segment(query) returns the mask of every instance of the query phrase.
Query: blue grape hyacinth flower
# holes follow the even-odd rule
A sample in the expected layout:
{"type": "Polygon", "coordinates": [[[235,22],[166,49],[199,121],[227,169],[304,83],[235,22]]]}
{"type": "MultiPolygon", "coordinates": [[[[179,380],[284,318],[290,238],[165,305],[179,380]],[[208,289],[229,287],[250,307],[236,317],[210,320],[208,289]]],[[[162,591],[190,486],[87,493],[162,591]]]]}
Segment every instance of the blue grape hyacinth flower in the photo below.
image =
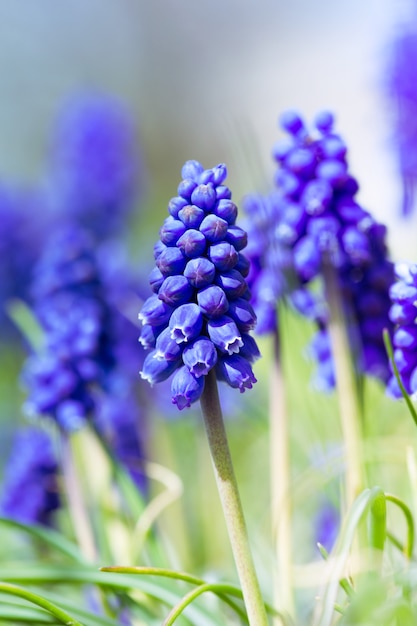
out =
{"type": "MultiPolygon", "coordinates": [[[[356,367],[359,372],[375,378],[386,384],[390,376],[389,366],[383,339],[383,330],[387,329],[392,336],[394,325],[390,318],[390,305],[389,289],[394,279],[394,264],[389,260],[385,239],[387,229],[376,223],[371,230],[372,234],[370,246],[371,261],[361,267],[348,263],[336,273],[342,299],[347,328],[346,328],[356,367]]],[[[336,383],[333,359],[326,319],[317,320],[318,329],[307,350],[317,366],[313,384],[318,390],[329,391],[334,388],[336,383]]]]}
{"type": "Polygon", "coordinates": [[[96,93],[81,93],[73,96],[66,101],[59,112],[52,140],[51,155],[51,164],[48,183],[51,201],[58,213],[69,216],[83,227],[93,232],[98,239],[112,237],[123,229],[134,205],[143,182],[143,169],[137,149],[137,135],[133,120],[122,102],[108,95],[96,93]]]}
{"type": "Polygon", "coordinates": [[[370,232],[375,222],[371,215],[357,202],[356,197],[359,187],[357,180],[349,173],[346,144],[339,134],[334,131],[334,115],[324,110],[316,116],[313,131],[309,131],[301,117],[295,111],[287,111],[281,115],[279,122],[281,127],[289,137],[277,143],[273,150],[273,156],[278,166],[275,179],[280,199],[280,221],[276,228],[276,242],[288,245],[292,251],[294,268],[300,283],[308,283],[320,275],[323,255],[338,269],[348,264],[359,267],[369,263],[372,257],[370,232]]]}
{"type": "Polygon", "coordinates": [[[51,440],[46,431],[32,427],[17,432],[12,448],[11,455],[6,466],[0,497],[0,515],[23,523],[30,524],[36,523],[51,526],[53,519],[53,514],[60,506],[58,467],[51,440]]]}
{"type": "Polygon", "coordinates": [[[31,355],[23,368],[22,379],[30,394],[24,406],[28,415],[51,415],[61,427],[68,432],[83,426],[87,416],[94,406],[94,389],[106,387],[108,377],[115,365],[111,310],[105,296],[105,291],[91,239],[88,234],[76,227],[64,227],[50,243],[35,270],[33,287],[34,307],[44,332],[43,348],[31,355]]]}
{"type": "MultiPolygon", "coordinates": [[[[137,324],[130,320],[127,309],[135,307],[139,298],[133,287],[133,278],[118,245],[102,244],[97,248],[89,233],[70,223],[55,232],[34,271],[32,289],[34,310],[43,330],[44,340],[42,348],[32,352],[23,369],[22,379],[29,393],[25,408],[28,415],[50,415],[67,432],[83,426],[88,416],[95,408],[98,392],[108,393],[110,388],[134,388],[140,394],[140,385],[137,376],[138,363],[144,360],[144,351],[133,342],[137,335],[137,324]]],[[[141,284],[135,274],[135,289],[141,284]]],[[[142,397],[146,393],[142,384],[142,397]]]]}
{"type": "Polygon", "coordinates": [[[402,203],[402,215],[407,216],[413,211],[415,200],[415,192],[417,184],[417,46],[417,36],[416,19],[415,14],[412,20],[408,20],[406,24],[400,28],[389,43],[387,60],[384,66],[383,87],[389,107],[390,119],[392,131],[391,142],[396,154],[398,171],[401,178],[403,190],[402,203]]]}
{"type": "Polygon", "coordinates": [[[285,203],[279,193],[274,192],[267,195],[255,194],[247,195],[244,199],[244,208],[247,218],[245,222],[245,227],[248,233],[248,244],[246,255],[250,262],[248,270],[247,281],[251,291],[251,301],[257,316],[257,335],[277,331],[277,309],[279,300],[290,291],[290,278],[293,273],[292,257],[289,245],[291,237],[283,243],[279,236],[279,230],[285,203]]]}
{"type": "Polygon", "coordinates": [[[205,377],[214,367],[218,379],[243,392],[256,382],[251,365],[260,354],[250,333],[256,323],[256,315],[249,301],[250,293],[245,279],[249,270],[249,261],[242,251],[248,242],[246,232],[236,224],[237,206],[232,202],[230,189],[224,184],[227,174],[226,166],[222,163],[206,171],[198,161],[187,161],[182,170],[182,180],[178,187],[178,195],[170,200],[168,207],[169,214],[160,231],[160,239],[154,249],[156,265],[150,276],[150,283],[153,293],[145,302],[138,316],[143,325],[140,340],[143,346],[151,350],[144,362],[141,377],[152,384],[164,381],[173,375],[171,387],[172,401],[180,409],[188,407],[199,399],[203,391],[205,377]]]}
{"type": "Polygon", "coordinates": [[[50,217],[45,210],[39,192],[33,189],[28,190],[16,188],[4,183],[0,183],[0,338],[2,342],[15,341],[18,336],[16,328],[7,313],[7,307],[12,300],[17,299],[22,300],[28,304],[30,300],[30,278],[32,268],[40,254],[45,241],[45,235],[50,225],[50,217]]]}
{"type": "MultiPolygon", "coordinates": [[[[325,111],[316,116],[313,131],[308,130],[302,118],[295,111],[286,111],[280,118],[280,125],[289,137],[274,147],[273,154],[278,166],[276,174],[275,222],[269,220],[265,232],[268,239],[274,241],[273,254],[285,247],[291,252],[291,263],[286,263],[296,279],[295,287],[288,297],[298,311],[317,323],[318,331],[309,350],[318,367],[314,385],[321,390],[331,390],[335,384],[334,367],[327,327],[328,322],[326,309],[299,298],[316,279],[322,278],[323,261],[333,266],[344,310],[350,344],[358,371],[374,376],[386,383],[389,373],[382,333],[384,328],[390,329],[388,288],[393,279],[393,264],[389,259],[386,241],[386,228],[377,222],[357,201],[358,182],[349,174],[346,143],[334,130],[334,115],[325,111]]],[[[271,262],[260,255],[261,263],[260,276],[271,262]]],[[[264,256],[265,245],[260,245],[260,253],[264,256]]],[[[267,281],[265,292],[274,283],[267,281]]]]}
{"type": "MultiPolygon", "coordinates": [[[[390,318],[395,326],[392,338],[394,350],[394,360],[400,375],[403,386],[408,394],[415,394],[417,390],[417,327],[416,323],[417,313],[417,264],[398,263],[395,267],[397,279],[391,286],[389,293],[391,301],[390,318]]],[[[399,399],[402,394],[395,376],[392,374],[388,382],[387,389],[388,394],[399,399]]]]}

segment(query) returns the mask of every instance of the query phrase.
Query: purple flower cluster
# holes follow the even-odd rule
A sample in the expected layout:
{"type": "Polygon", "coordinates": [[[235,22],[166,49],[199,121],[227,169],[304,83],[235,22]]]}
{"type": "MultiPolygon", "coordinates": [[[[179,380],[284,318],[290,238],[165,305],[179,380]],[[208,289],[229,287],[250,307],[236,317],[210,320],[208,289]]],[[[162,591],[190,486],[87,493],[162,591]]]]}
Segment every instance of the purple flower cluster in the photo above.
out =
{"type": "Polygon", "coordinates": [[[331,346],[330,336],[326,326],[320,325],[309,344],[306,351],[308,356],[314,361],[316,368],[311,382],[314,389],[318,391],[327,393],[334,389],[336,385],[335,369],[334,364],[331,346]]]}
{"type": "Polygon", "coordinates": [[[309,133],[303,121],[295,112],[290,111],[283,114],[280,119],[282,128],[288,133],[289,139],[280,142],[274,147],[273,155],[278,165],[275,180],[281,195],[281,201],[284,205],[275,234],[277,241],[290,246],[293,252],[294,269],[301,283],[308,283],[320,274],[324,253],[336,268],[340,268],[347,264],[354,266],[362,266],[370,263],[372,259],[370,232],[374,222],[370,214],[359,205],[355,198],[359,187],[357,181],[349,174],[347,160],[347,146],[333,129],[334,119],[331,113],[323,112],[316,116],[315,123],[316,133],[309,133]]]}
{"type": "Polygon", "coordinates": [[[64,430],[72,430],[81,426],[94,405],[93,386],[105,387],[107,375],[114,366],[110,328],[110,312],[106,303],[94,253],[89,236],[79,229],[71,227],[56,233],[35,271],[34,291],[35,307],[44,331],[44,342],[43,349],[29,358],[23,372],[23,380],[30,393],[25,408],[29,415],[47,414],[53,416],[64,430]]]}
{"type": "Polygon", "coordinates": [[[375,223],[369,229],[371,260],[360,268],[347,266],[341,273],[342,294],[345,289],[345,300],[349,303],[353,316],[351,334],[353,349],[359,354],[361,371],[386,383],[390,375],[386,352],[383,340],[383,332],[385,328],[391,333],[394,328],[389,316],[390,306],[389,288],[394,279],[394,263],[389,259],[386,243],[386,226],[375,223]]]}
{"type": "Polygon", "coordinates": [[[367,266],[373,262],[371,232],[375,224],[371,216],[356,202],[357,182],[348,172],[346,156],[347,148],[340,136],[333,131],[333,115],[325,111],[316,117],[316,133],[308,133],[303,121],[295,112],[286,112],[281,117],[281,125],[291,138],[279,142],[274,148],[273,155],[278,165],[275,179],[277,190],[266,196],[248,196],[245,200],[245,207],[248,218],[247,228],[250,239],[248,250],[251,266],[248,281],[252,294],[252,300],[258,319],[258,332],[262,333],[276,330],[278,299],[287,296],[298,310],[308,317],[323,321],[323,309],[305,289],[299,289],[300,285],[306,285],[320,275],[324,253],[338,270],[367,266]]]}
{"type": "Polygon", "coordinates": [[[252,302],[258,318],[257,332],[264,333],[277,331],[277,301],[284,298],[300,313],[317,324],[318,329],[308,349],[309,354],[318,363],[313,385],[320,390],[332,390],[335,385],[335,373],[328,329],[328,312],[324,297],[315,289],[310,289],[310,284],[320,277],[324,258],[333,265],[344,305],[350,341],[358,370],[387,381],[389,373],[382,335],[383,328],[390,328],[388,288],[393,279],[393,265],[388,258],[385,227],[379,224],[355,201],[359,183],[348,173],[347,148],[341,137],[333,131],[334,119],[331,113],[323,112],[316,116],[314,132],[309,132],[299,115],[293,111],[282,114],[280,121],[289,138],[276,144],[273,154],[278,166],[275,178],[276,190],[267,196],[253,195],[246,198],[245,207],[248,218],[247,230],[250,238],[247,254],[252,264],[247,280],[252,293],[252,302]]]}
{"type": "Polygon", "coordinates": [[[181,410],[199,399],[203,391],[205,375],[215,366],[217,378],[242,392],[256,381],[250,364],[260,355],[256,343],[249,333],[255,327],[256,317],[249,300],[250,294],[245,278],[249,271],[249,261],[242,252],[247,242],[246,232],[236,225],[237,207],[232,201],[230,189],[223,184],[228,172],[224,163],[206,171],[198,161],[187,161],[183,167],[177,196],[171,199],[168,206],[169,215],[160,231],[160,239],[155,246],[156,266],[150,276],[150,284],[154,294],[146,300],[139,315],[143,325],[140,340],[144,347],[152,350],[145,359],[141,376],[152,384],[161,382],[174,374],[171,387],[173,403],[181,410]]]}
{"type": "Polygon", "coordinates": [[[9,301],[15,298],[28,302],[30,298],[30,276],[32,268],[40,252],[44,239],[44,233],[47,226],[45,213],[40,205],[40,199],[34,191],[26,191],[1,184],[0,189],[0,330],[2,339],[16,338],[16,332],[7,315],[6,308],[9,301]]]}
{"type": "MultiPolygon", "coordinates": [[[[393,265],[388,258],[385,227],[379,224],[358,203],[355,197],[359,187],[357,182],[348,172],[346,144],[333,129],[334,122],[333,115],[327,112],[320,113],[315,120],[316,134],[309,133],[300,117],[295,112],[288,112],[281,116],[281,125],[291,138],[277,144],[274,149],[274,156],[279,165],[276,181],[280,195],[280,218],[275,227],[275,246],[286,245],[292,250],[293,269],[300,283],[306,285],[320,275],[324,255],[335,268],[344,307],[350,341],[358,369],[386,382],[389,376],[388,366],[382,336],[383,328],[392,326],[388,317],[389,305],[388,288],[393,278],[393,265]]],[[[291,296],[297,309],[311,319],[316,319],[319,329],[310,346],[310,353],[317,362],[316,386],[323,390],[333,388],[335,384],[334,367],[327,327],[327,314],[314,298],[306,301],[299,288],[291,296]]]]}
{"type": "MultiPolygon", "coordinates": [[[[394,360],[400,374],[401,380],[408,394],[415,394],[417,390],[417,328],[416,324],[417,310],[416,306],[417,300],[417,265],[398,264],[395,269],[398,280],[392,284],[389,293],[392,304],[389,315],[395,327],[392,339],[394,350],[394,360]]],[[[402,396],[400,388],[394,375],[392,375],[388,383],[387,390],[390,395],[398,398],[402,396]]]]}
{"type": "Polygon", "coordinates": [[[6,468],[0,496],[0,515],[28,524],[38,523],[51,526],[53,514],[60,506],[58,478],[58,467],[50,438],[44,430],[33,428],[26,428],[17,432],[6,468]]]}
{"type": "MultiPolygon", "coordinates": [[[[359,268],[348,263],[338,271],[338,279],[342,297],[349,341],[358,371],[376,378],[386,383],[390,376],[389,366],[383,340],[383,331],[386,327],[392,333],[393,325],[389,317],[390,304],[389,288],[394,279],[394,264],[388,259],[385,241],[386,228],[375,223],[371,228],[371,262],[359,268]]],[[[329,334],[327,330],[327,318],[316,319],[319,328],[308,348],[309,354],[317,364],[317,370],[314,377],[314,387],[322,391],[328,391],[335,387],[335,374],[329,334]]]]}
{"type": "Polygon", "coordinates": [[[392,143],[397,152],[399,172],[402,180],[403,188],[403,195],[402,212],[404,216],[410,214],[413,208],[417,181],[417,33],[415,17],[408,22],[406,27],[401,28],[391,43],[389,51],[388,61],[384,69],[384,88],[391,110],[392,143]]]}
{"type": "Polygon", "coordinates": [[[112,97],[101,95],[88,94],[72,97],[63,108],[58,118],[52,144],[50,183],[53,203],[58,210],[95,234],[97,238],[107,237],[121,231],[132,208],[141,182],[139,178],[140,166],[134,127],[133,122],[121,103],[112,97]]]}
{"type": "Polygon", "coordinates": [[[292,256],[289,247],[283,244],[277,237],[277,227],[280,223],[286,204],[279,193],[273,192],[268,195],[252,194],[245,197],[243,207],[246,214],[245,228],[248,234],[248,245],[245,253],[250,262],[250,269],[247,278],[247,282],[252,294],[251,299],[257,318],[257,334],[262,334],[275,331],[277,327],[277,309],[278,301],[289,291],[292,271],[292,256]]]}
{"type": "Polygon", "coordinates": [[[130,474],[137,487],[144,491],[146,487],[146,478],[142,470],[144,421],[138,406],[142,406],[141,397],[145,395],[137,378],[138,365],[143,359],[143,352],[137,343],[137,326],[124,314],[138,299],[131,286],[131,277],[119,245],[107,241],[96,248],[87,232],[71,225],[54,234],[34,272],[33,294],[35,309],[44,334],[43,347],[28,359],[21,375],[29,394],[24,409],[29,416],[48,415],[55,419],[62,431],[69,432],[84,426],[87,418],[92,420],[97,433],[130,474]]]}

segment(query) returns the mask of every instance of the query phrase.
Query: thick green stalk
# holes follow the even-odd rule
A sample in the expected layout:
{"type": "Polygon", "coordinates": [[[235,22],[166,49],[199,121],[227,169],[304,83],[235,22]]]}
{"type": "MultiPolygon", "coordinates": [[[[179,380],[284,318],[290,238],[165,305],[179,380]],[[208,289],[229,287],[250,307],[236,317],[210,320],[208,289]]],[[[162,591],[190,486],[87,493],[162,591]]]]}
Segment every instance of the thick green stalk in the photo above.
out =
{"type": "Polygon", "coordinates": [[[340,290],[335,269],[327,259],[323,262],[323,273],[326,295],[330,316],[328,327],[329,331],[336,377],[336,382],[341,422],[345,448],[346,507],[349,508],[362,490],[364,485],[362,462],[360,412],[357,387],[351,355],[351,350],[347,334],[347,330],[340,290]]]}
{"type": "Polygon", "coordinates": [[[268,622],[265,608],[250,549],[247,531],[230,453],[220,405],[215,373],[212,369],[206,377],[204,391],[201,398],[201,406],[214,469],[219,493],[234,558],[242,590],[250,626],[267,626],[268,622]]]}
{"type": "MultiPolygon", "coordinates": [[[[273,355],[270,376],[269,407],[270,421],[270,472],[271,494],[271,520],[276,559],[276,570],[273,582],[273,596],[275,605],[291,614],[293,613],[292,549],[291,504],[289,442],[289,427],[284,382],[281,359],[281,350],[279,333],[277,329],[273,336],[273,355]]],[[[280,618],[276,618],[275,623],[281,623],[280,618]]]]}
{"type": "Polygon", "coordinates": [[[378,572],[382,569],[382,559],[384,547],[386,539],[386,497],[383,491],[380,487],[374,487],[371,491],[371,496],[368,519],[368,531],[369,545],[372,550],[372,561],[373,571],[378,572]]]}
{"type": "Polygon", "coordinates": [[[68,508],[72,521],[74,530],[79,547],[83,555],[87,561],[92,562],[97,561],[97,552],[94,538],[86,506],[81,487],[82,483],[75,467],[73,451],[70,438],[64,435],[61,440],[61,447],[63,474],[65,488],[68,504],[68,508]]]}

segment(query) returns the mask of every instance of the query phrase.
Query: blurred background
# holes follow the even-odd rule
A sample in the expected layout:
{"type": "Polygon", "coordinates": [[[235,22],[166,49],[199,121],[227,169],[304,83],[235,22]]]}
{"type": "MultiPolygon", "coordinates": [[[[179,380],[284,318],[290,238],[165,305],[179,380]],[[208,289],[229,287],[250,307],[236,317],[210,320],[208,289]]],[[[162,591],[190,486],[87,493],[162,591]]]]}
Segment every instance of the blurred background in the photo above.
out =
{"type": "Polygon", "coordinates": [[[0,176],[19,181],[35,181],[43,174],[52,126],[64,99],[76,91],[92,89],[119,96],[133,113],[149,177],[148,190],[152,198],[152,215],[164,215],[166,200],[176,187],[181,165],[187,158],[196,158],[208,167],[223,160],[229,164],[230,184],[237,199],[253,187],[268,184],[272,173],[271,148],[278,136],[276,121],[279,112],[291,106],[298,109],[309,119],[321,108],[332,109],[337,115],[338,129],[348,142],[352,172],[360,179],[362,204],[377,217],[396,224],[391,240],[404,251],[404,240],[412,247],[415,243],[409,229],[396,220],[401,193],[394,156],[390,150],[390,113],[382,89],[390,43],[401,26],[415,14],[412,0],[324,1],[317,2],[268,0],[241,2],[237,0],[213,0],[210,4],[191,1],[89,0],[62,1],[42,0],[22,6],[10,0],[0,0],[0,71],[2,90],[0,113],[0,176]]]}

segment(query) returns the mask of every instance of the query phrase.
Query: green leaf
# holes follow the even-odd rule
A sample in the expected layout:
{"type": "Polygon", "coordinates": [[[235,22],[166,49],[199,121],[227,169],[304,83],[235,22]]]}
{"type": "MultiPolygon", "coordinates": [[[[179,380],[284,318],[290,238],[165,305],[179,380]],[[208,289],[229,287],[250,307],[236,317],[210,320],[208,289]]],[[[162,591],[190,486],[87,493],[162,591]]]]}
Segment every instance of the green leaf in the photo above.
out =
{"type": "Polygon", "coordinates": [[[374,487],[371,491],[371,495],[368,522],[368,534],[370,546],[379,553],[383,551],[386,538],[386,498],[383,490],[379,487],[374,487]]]}
{"type": "Polygon", "coordinates": [[[370,489],[365,489],[357,498],[350,509],[346,517],[336,544],[332,552],[333,559],[328,561],[329,569],[327,574],[322,603],[317,606],[317,611],[313,622],[314,626],[329,626],[332,622],[338,587],[343,576],[343,572],[358,525],[366,512],[373,494],[370,489]]]}
{"type": "Polygon", "coordinates": [[[44,543],[80,564],[88,563],[76,545],[66,539],[66,537],[50,528],[46,529],[45,527],[36,525],[27,525],[11,519],[0,517],[0,525],[8,526],[15,529],[26,533],[38,540],[44,543]]]}
{"type": "MultiPolygon", "coordinates": [[[[351,584],[347,578],[342,578],[339,582],[340,586],[345,592],[348,597],[350,597],[354,594],[354,590],[351,584]]],[[[327,561],[329,558],[329,554],[325,547],[320,543],[317,543],[317,546],[323,559],[327,561]]]]}
{"type": "MultiPolygon", "coordinates": [[[[136,566],[111,566],[99,568],[101,572],[112,573],[134,575],[142,575],[158,576],[172,579],[185,582],[196,585],[201,585],[206,584],[204,580],[187,573],[163,568],[136,566]]],[[[239,591],[242,596],[242,593],[238,587],[235,587],[236,591],[239,591]]]]}
{"type": "Polygon", "coordinates": [[[56,604],[52,603],[42,596],[34,592],[12,584],[3,582],[0,582],[0,592],[25,599],[29,602],[38,606],[44,609],[54,616],[58,621],[66,626],[85,626],[80,622],[78,621],[56,604]]]}
{"type": "Polygon", "coordinates": [[[22,333],[34,350],[39,350],[42,348],[44,341],[44,333],[42,328],[32,311],[25,302],[19,299],[12,299],[7,302],[6,308],[9,316],[17,327],[22,333]]]}
{"type": "Polygon", "coordinates": [[[56,624],[56,620],[50,614],[43,610],[26,606],[1,599],[0,604],[0,623],[4,623],[4,620],[8,620],[11,623],[15,624],[16,622],[33,623],[40,626],[42,624],[56,624]]]}
{"type": "Polygon", "coordinates": [[[74,605],[75,604],[63,599],[62,600],[62,595],[52,594],[48,589],[48,592],[42,592],[43,596],[52,602],[59,603],[62,608],[70,612],[86,626],[119,626],[119,621],[116,621],[107,617],[101,616],[74,605]]]}
{"type": "MultiPolygon", "coordinates": [[[[90,567],[79,568],[73,566],[57,567],[40,564],[16,568],[16,564],[10,565],[3,564],[0,570],[0,579],[16,583],[36,585],[53,584],[95,584],[105,589],[122,590],[126,592],[130,590],[139,590],[148,596],[157,600],[168,607],[174,606],[181,598],[182,594],[140,577],[117,574],[104,573],[90,567]]],[[[199,626],[218,626],[218,620],[207,611],[199,607],[193,606],[188,612],[188,616],[193,623],[199,626]]]]}
{"type": "MultiPolygon", "coordinates": [[[[363,583],[357,591],[349,606],[344,612],[343,618],[341,620],[340,625],[349,626],[354,624],[358,626],[366,626],[369,624],[375,624],[375,612],[379,607],[383,606],[387,596],[387,590],[382,582],[378,577],[367,578],[365,584],[363,583]]],[[[385,619],[382,623],[386,625],[385,619]]]]}
{"type": "MultiPolygon", "coordinates": [[[[193,601],[200,595],[207,592],[212,592],[219,595],[222,595],[226,593],[232,593],[236,596],[236,590],[231,586],[223,584],[211,584],[207,583],[198,586],[185,595],[172,609],[167,617],[164,621],[164,626],[172,626],[176,620],[185,609],[189,609],[193,601]]],[[[246,613],[239,608],[238,614],[245,623],[248,623],[246,613]]]]}
{"type": "Polygon", "coordinates": [[[197,586],[200,591],[193,595],[195,590],[183,597],[177,606],[182,607],[178,614],[182,612],[193,599],[206,591],[211,591],[227,604],[247,623],[247,619],[245,611],[228,597],[228,594],[243,600],[243,593],[239,587],[227,583],[207,584],[205,581],[187,573],[162,568],[148,567],[127,567],[116,566],[112,567],[100,568],[104,572],[124,573],[132,575],[152,575],[190,583],[197,586]],[[189,594],[191,598],[190,602],[186,602],[184,606],[182,606],[189,594]]]}
{"type": "Polygon", "coordinates": [[[392,503],[399,507],[403,513],[406,521],[407,527],[407,541],[404,546],[403,551],[405,555],[410,560],[412,557],[414,545],[414,537],[415,533],[413,516],[411,511],[407,505],[399,498],[392,494],[386,493],[385,496],[387,501],[392,503]]]}

